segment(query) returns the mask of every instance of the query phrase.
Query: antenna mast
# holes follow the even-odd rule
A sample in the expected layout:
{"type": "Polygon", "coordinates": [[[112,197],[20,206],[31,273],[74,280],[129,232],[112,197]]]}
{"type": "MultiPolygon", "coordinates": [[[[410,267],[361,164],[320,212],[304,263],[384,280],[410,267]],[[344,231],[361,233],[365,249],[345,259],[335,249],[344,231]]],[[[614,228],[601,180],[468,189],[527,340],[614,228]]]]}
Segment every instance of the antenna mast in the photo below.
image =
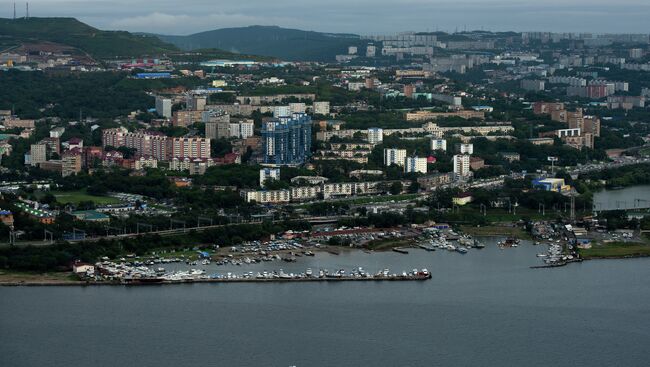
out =
{"type": "Polygon", "coordinates": [[[29,4],[30,3],[26,2],[26,15],[25,19],[29,19],[29,4]]]}
{"type": "Polygon", "coordinates": [[[17,19],[16,18],[16,4],[14,1],[13,6],[13,20],[17,19]]]}

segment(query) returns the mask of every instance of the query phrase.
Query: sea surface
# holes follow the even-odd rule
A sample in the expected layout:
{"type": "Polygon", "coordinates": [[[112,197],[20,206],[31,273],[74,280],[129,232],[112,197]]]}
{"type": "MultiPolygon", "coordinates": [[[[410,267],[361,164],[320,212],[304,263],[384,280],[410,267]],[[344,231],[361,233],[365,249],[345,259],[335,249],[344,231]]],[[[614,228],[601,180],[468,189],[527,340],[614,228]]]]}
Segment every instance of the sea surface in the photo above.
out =
{"type": "Polygon", "coordinates": [[[616,190],[604,190],[594,193],[593,202],[594,206],[593,209],[597,211],[606,210],[629,210],[650,208],[650,185],[639,185],[637,186],[632,186],[616,190]]]}
{"type": "Polygon", "coordinates": [[[408,255],[391,252],[369,254],[358,251],[302,257],[295,263],[265,263],[246,266],[219,267],[211,265],[208,272],[272,270],[282,268],[287,272],[321,268],[336,269],[362,266],[372,273],[387,267],[396,272],[426,267],[433,273],[432,281],[392,282],[201,284],[132,287],[118,286],[92,287],[0,287],[0,366],[68,366],[74,364],[101,366],[485,366],[647,366],[650,359],[650,259],[595,260],[553,269],[529,269],[541,261],[534,255],[545,250],[545,246],[524,245],[501,251],[491,239],[484,250],[472,249],[467,255],[441,250],[430,252],[412,249],[408,255]]]}

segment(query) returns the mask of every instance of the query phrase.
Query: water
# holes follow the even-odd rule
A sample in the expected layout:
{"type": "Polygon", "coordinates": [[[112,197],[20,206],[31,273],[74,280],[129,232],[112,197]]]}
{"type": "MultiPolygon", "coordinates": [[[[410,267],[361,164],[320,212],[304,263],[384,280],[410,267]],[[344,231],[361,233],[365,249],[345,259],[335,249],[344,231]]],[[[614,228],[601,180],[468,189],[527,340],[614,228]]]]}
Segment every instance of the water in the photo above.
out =
{"type": "Polygon", "coordinates": [[[279,283],[262,284],[196,284],[138,287],[34,287],[0,288],[0,366],[68,366],[71,362],[103,366],[306,366],[646,366],[650,325],[650,259],[589,261],[555,269],[529,269],[541,261],[534,256],[545,248],[528,244],[517,248],[499,250],[493,243],[483,250],[472,249],[467,255],[442,251],[412,250],[407,256],[391,252],[370,254],[356,252],[300,258],[297,263],[265,263],[243,267],[212,267],[212,272],[276,269],[303,271],[306,267],[335,269],[361,266],[373,272],[388,266],[393,272],[425,267],[433,272],[433,280],[417,282],[279,283]]]}
{"type": "Polygon", "coordinates": [[[620,210],[650,208],[650,185],[642,185],[638,186],[633,186],[617,190],[605,190],[595,193],[593,198],[594,210],[600,211],[603,210],[620,210]]]}

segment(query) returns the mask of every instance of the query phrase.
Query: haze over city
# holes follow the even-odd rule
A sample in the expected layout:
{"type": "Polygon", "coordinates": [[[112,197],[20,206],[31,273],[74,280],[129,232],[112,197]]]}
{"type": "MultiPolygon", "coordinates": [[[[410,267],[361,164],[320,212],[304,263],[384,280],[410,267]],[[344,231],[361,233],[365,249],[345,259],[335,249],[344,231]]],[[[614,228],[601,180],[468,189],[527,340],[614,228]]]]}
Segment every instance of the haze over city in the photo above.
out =
{"type": "MultiPolygon", "coordinates": [[[[30,2],[30,12],[32,16],[49,17],[74,17],[101,29],[110,29],[167,34],[187,34],[219,28],[255,25],[276,25],[284,27],[327,32],[366,34],[405,31],[450,31],[468,29],[481,29],[497,31],[537,31],[615,33],[648,33],[647,20],[650,16],[650,2],[641,0],[606,1],[602,0],[547,0],[543,1],[521,0],[400,0],[318,1],[279,0],[271,2],[263,0],[233,1],[188,0],[181,2],[169,0],[151,1],[101,0],[48,0],[30,2]]],[[[8,18],[12,16],[14,2],[2,0],[0,4],[0,14],[8,18]]],[[[24,15],[25,2],[17,2],[18,16],[24,15]]]]}

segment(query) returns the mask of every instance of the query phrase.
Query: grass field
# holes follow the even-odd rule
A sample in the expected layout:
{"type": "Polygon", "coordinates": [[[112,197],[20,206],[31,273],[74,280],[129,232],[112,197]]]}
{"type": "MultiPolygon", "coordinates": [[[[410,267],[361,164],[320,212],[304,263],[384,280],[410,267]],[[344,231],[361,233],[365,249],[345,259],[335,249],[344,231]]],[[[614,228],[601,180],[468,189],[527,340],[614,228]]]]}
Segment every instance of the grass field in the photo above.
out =
{"type": "Polygon", "coordinates": [[[397,247],[407,247],[413,245],[413,238],[391,238],[387,239],[382,239],[374,240],[369,242],[366,247],[373,250],[386,250],[391,249],[397,247]]]}
{"type": "Polygon", "coordinates": [[[613,243],[599,244],[595,244],[589,249],[579,249],[579,252],[582,257],[586,259],[609,258],[639,257],[646,256],[650,256],[650,245],[636,242],[611,242],[613,243]]]}
{"type": "Polygon", "coordinates": [[[110,197],[102,196],[97,196],[91,195],[85,192],[85,190],[81,190],[77,191],[58,192],[56,191],[51,193],[56,197],[58,202],[63,203],[68,203],[77,204],[84,201],[91,201],[98,205],[115,204],[120,202],[118,199],[110,197]]]}

